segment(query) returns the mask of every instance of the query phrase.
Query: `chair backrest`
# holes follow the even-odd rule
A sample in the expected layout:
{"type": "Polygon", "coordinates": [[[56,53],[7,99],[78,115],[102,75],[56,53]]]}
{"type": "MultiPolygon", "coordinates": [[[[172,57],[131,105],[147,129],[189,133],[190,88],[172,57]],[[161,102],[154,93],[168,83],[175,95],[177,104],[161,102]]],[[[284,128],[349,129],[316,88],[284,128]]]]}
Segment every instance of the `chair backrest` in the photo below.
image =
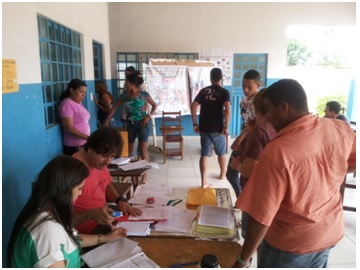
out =
{"type": "Polygon", "coordinates": [[[182,118],[181,111],[175,112],[167,112],[163,111],[162,114],[162,126],[167,127],[172,127],[170,126],[178,127],[182,128],[182,118]]]}

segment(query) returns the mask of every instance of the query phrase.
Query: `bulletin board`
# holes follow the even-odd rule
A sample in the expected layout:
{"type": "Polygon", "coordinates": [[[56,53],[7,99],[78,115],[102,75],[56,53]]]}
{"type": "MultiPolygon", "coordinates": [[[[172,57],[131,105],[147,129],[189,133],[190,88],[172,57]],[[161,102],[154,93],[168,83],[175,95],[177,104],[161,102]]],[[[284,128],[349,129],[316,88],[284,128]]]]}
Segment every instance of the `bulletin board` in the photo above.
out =
{"type": "Polygon", "coordinates": [[[157,105],[157,109],[154,116],[158,117],[162,116],[162,111],[181,111],[182,115],[191,115],[189,85],[187,71],[187,66],[162,66],[164,65],[155,66],[145,65],[146,86],[147,90],[157,105]]]}

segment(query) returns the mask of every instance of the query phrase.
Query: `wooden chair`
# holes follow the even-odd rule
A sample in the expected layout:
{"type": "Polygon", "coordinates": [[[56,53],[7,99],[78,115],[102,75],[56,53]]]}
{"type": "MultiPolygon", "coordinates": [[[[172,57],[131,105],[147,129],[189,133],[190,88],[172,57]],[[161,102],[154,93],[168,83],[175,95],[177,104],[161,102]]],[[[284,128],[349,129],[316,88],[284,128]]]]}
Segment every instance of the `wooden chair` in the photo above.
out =
{"type": "Polygon", "coordinates": [[[160,130],[163,135],[163,155],[164,165],[166,162],[166,156],[181,156],[181,161],[183,158],[183,141],[182,130],[183,132],[181,111],[177,112],[166,112],[162,111],[162,124],[160,130]]]}

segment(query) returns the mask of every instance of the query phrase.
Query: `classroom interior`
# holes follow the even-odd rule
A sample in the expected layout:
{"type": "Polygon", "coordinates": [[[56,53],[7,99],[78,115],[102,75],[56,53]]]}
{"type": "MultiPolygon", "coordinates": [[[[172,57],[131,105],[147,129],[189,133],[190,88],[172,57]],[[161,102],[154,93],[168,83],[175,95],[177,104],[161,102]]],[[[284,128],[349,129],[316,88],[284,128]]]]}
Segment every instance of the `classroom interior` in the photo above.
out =
{"type": "MultiPolygon", "coordinates": [[[[43,90],[44,84],[42,67],[44,60],[40,54],[39,17],[79,35],[79,44],[80,50],[77,64],[79,75],[88,85],[87,96],[83,103],[91,114],[90,125],[92,131],[96,130],[96,107],[93,101],[95,76],[94,51],[94,44],[100,44],[102,55],[100,68],[104,78],[116,100],[119,94],[119,76],[117,66],[119,53],[162,53],[193,54],[218,60],[224,57],[232,57],[238,54],[267,55],[265,86],[290,75],[298,76],[296,71],[289,72],[286,66],[287,41],[286,30],[288,26],[302,24],[328,26],[356,26],[356,1],[348,2],[279,2],[249,3],[245,2],[221,3],[170,3],[130,2],[56,3],[2,3],[2,59],[14,60],[16,72],[16,86],[14,91],[4,92],[3,85],[2,108],[2,261],[5,267],[6,251],[13,223],[21,209],[25,204],[31,193],[31,184],[39,172],[49,160],[62,153],[61,126],[56,122],[50,125],[46,115],[43,90]]],[[[200,185],[200,175],[198,163],[200,156],[200,138],[192,131],[192,123],[189,115],[185,115],[183,119],[185,144],[184,160],[171,156],[164,165],[162,155],[149,148],[150,161],[159,163],[159,169],[150,169],[148,185],[162,185],[176,187],[196,187],[200,185]]],[[[328,267],[337,268],[356,268],[356,213],[344,210],[345,222],[345,236],[331,252],[328,267]]],[[[218,180],[219,168],[213,155],[209,162],[208,178],[213,187],[225,187],[230,189],[233,201],[237,200],[228,180],[218,180]]],[[[308,79],[306,86],[314,92],[321,88],[324,78],[336,85],[337,78],[328,74],[321,78],[315,73],[310,71],[295,79],[308,79]]],[[[356,121],[355,102],[356,93],[355,74],[351,73],[346,78],[345,92],[349,93],[348,111],[351,115],[352,120],[356,121]]],[[[232,125],[229,143],[235,138],[240,122],[237,106],[233,105],[232,125]]],[[[344,200],[348,205],[356,205],[356,190],[346,189],[344,200]]],[[[156,141],[158,146],[162,145],[161,133],[159,129],[160,119],[156,119],[156,141]]],[[[232,77],[224,87],[231,92],[236,88],[232,77]]],[[[120,127],[120,112],[116,112],[115,117],[120,127]]],[[[153,137],[149,137],[149,146],[153,143],[153,137]]],[[[355,178],[349,177],[349,182],[355,182],[355,178]]]]}

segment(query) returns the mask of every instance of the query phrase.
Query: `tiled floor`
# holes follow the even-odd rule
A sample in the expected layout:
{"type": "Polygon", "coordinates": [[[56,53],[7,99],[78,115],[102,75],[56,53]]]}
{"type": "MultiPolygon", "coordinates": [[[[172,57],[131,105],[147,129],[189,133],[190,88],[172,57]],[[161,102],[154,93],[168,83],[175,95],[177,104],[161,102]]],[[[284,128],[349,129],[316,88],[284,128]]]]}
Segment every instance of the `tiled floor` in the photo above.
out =
{"type": "MultiPolygon", "coordinates": [[[[157,148],[154,146],[152,137],[149,138],[149,156],[151,162],[157,162],[159,165],[159,169],[153,169],[148,172],[148,185],[155,185],[177,187],[199,187],[201,182],[199,166],[200,150],[200,140],[198,136],[193,136],[185,137],[184,148],[184,159],[180,161],[180,157],[168,157],[166,164],[163,164],[163,155],[158,153],[157,149],[162,147],[162,139],[159,135],[157,138],[157,148]]],[[[356,213],[344,211],[345,223],[345,236],[333,249],[330,254],[329,263],[328,267],[333,268],[356,268],[356,213]]],[[[209,181],[214,187],[229,188],[231,192],[233,203],[236,200],[234,191],[227,180],[219,180],[218,178],[220,171],[215,154],[209,160],[207,176],[209,181]]],[[[352,190],[346,189],[344,202],[350,206],[355,206],[355,196],[356,190],[352,190]]],[[[348,182],[355,181],[350,175],[348,182]]],[[[233,139],[229,139],[230,146],[233,139]]],[[[236,212],[237,216],[240,215],[240,212],[236,212]]],[[[255,257],[252,262],[257,262],[255,257]]],[[[244,240],[240,240],[241,245],[244,240]]],[[[253,263],[253,267],[257,267],[253,263]]]]}

